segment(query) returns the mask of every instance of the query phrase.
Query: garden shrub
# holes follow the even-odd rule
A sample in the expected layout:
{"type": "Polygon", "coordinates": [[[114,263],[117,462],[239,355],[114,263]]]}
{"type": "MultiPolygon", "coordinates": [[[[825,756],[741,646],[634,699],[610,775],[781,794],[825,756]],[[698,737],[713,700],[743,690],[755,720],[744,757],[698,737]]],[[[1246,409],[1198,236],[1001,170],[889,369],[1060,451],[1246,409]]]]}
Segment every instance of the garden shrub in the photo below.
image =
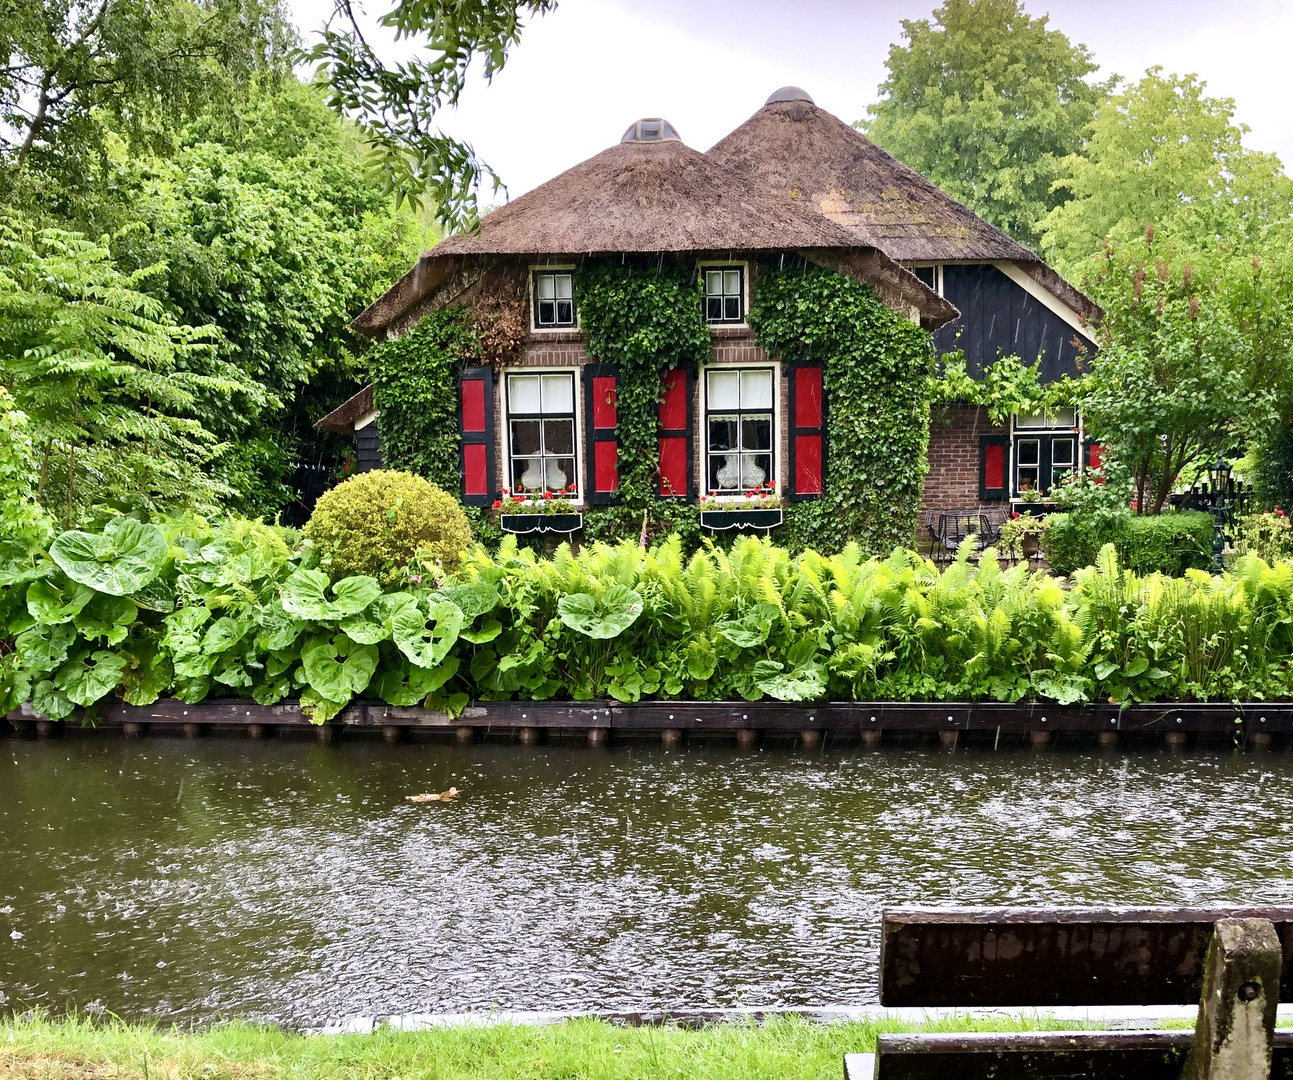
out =
{"type": "Polygon", "coordinates": [[[1139,517],[1128,513],[1115,518],[1094,518],[1074,513],[1050,515],[1050,526],[1045,535],[1043,547],[1047,560],[1056,573],[1068,575],[1093,563],[1104,544],[1112,544],[1124,565],[1140,574],[1156,573],[1179,575],[1191,568],[1206,569],[1211,565],[1214,518],[1209,514],[1197,510],[1139,517]]]}
{"type": "Polygon", "coordinates": [[[1293,557],[1293,524],[1284,510],[1277,505],[1272,511],[1244,515],[1232,524],[1228,531],[1237,555],[1253,554],[1269,562],[1293,557]]]}
{"type": "Polygon", "coordinates": [[[416,561],[438,566],[447,574],[456,569],[472,537],[471,527],[457,499],[413,473],[377,469],[350,478],[320,497],[303,533],[319,550],[321,563],[334,581],[355,574],[371,575],[388,586],[404,580],[409,566],[416,561]]]}

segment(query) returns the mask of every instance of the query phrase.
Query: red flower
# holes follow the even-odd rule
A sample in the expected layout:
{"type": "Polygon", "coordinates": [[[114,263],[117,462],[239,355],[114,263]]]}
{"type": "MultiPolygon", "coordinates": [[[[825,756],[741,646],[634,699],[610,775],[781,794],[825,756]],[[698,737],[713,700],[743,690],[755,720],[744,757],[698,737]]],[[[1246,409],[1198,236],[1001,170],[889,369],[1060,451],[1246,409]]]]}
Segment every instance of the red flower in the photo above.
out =
{"type": "Polygon", "coordinates": [[[525,497],[522,495],[516,495],[512,496],[513,503],[521,503],[525,501],[525,497]]]}
{"type": "Polygon", "coordinates": [[[542,498],[546,500],[553,498],[553,492],[546,490],[542,492],[542,498]]]}
{"type": "Polygon", "coordinates": [[[502,504],[502,500],[495,500],[492,504],[492,509],[498,510],[497,509],[501,508],[502,504]]]}
{"type": "Polygon", "coordinates": [[[568,485],[566,490],[572,493],[577,492],[577,486],[574,482],[568,485]]]}
{"type": "Polygon", "coordinates": [[[503,487],[501,490],[502,495],[507,496],[511,494],[509,487],[503,487]]]}

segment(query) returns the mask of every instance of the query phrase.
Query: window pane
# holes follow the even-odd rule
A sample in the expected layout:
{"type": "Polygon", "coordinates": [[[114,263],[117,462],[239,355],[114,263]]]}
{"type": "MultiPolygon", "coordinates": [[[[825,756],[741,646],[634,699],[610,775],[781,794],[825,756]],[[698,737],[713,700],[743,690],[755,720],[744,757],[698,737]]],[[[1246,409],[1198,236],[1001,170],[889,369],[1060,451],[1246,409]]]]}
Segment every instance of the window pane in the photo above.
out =
{"type": "Polygon", "coordinates": [[[714,491],[734,492],[741,489],[739,461],[740,455],[734,453],[709,455],[708,466],[709,490],[714,491]]]}
{"type": "Polygon", "coordinates": [[[721,297],[709,297],[706,302],[706,319],[711,322],[718,322],[722,320],[723,301],[721,297]]]}
{"type": "Polygon", "coordinates": [[[555,294],[558,299],[571,299],[572,295],[572,277],[568,274],[555,275],[555,294]]]}
{"type": "Polygon", "coordinates": [[[1054,414],[1049,417],[1050,424],[1054,427],[1061,428],[1076,427],[1077,423],[1076,408],[1061,408],[1054,414]]]}
{"type": "Polygon", "coordinates": [[[724,272],[723,276],[724,282],[723,292],[728,295],[739,295],[741,291],[741,272],[738,270],[729,270],[724,272]]]}
{"type": "Polygon", "coordinates": [[[721,295],[723,290],[722,285],[723,279],[723,275],[722,271],[706,271],[705,276],[705,290],[708,295],[715,296],[721,295]]]}
{"type": "Polygon", "coordinates": [[[771,409],[773,400],[772,395],[772,371],[767,369],[741,371],[740,376],[741,381],[740,394],[740,408],[745,409],[771,409]]]}
{"type": "Polygon", "coordinates": [[[510,375],[508,379],[509,401],[509,411],[516,413],[540,413],[539,375],[510,375]]]}
{"type": "Polygon", "coordinates": [[[724,321],[735,322],[739,322],[741,318],[739,297],[729,296],[724,299],[724,321]]]}
{"type": "Polygon", "coordinates": [[[542,412],[547,413],[573,413],[573,376],[569,374],[542,375],[542,412]]]}
{"type": "Polygon", "coordinates": [[[512,486],[517,492],[534,491],[541,491],[544,482],[543,459],[535,457],[533,458],[513,458],[512,467],[512,486]]]}
{"type": "Polygon", "coordinates": [[[709,440],[708,449],[714,451],[733,450],[737,448],[737,419],[733,417],[711,417],[709,421],[709,440]]]}
{"type": "Polygon", "coordinates": [[[1037,466],[1040,462],[1039,441],[1035,439],[1021,440],[1017,443],[1016,453],[1017,457],[1017,463],[1022,466],[1037,466]]]}
{"type": "Polygon", "coordinates": [[[555,287],[554,276],[550,274],[540,274],[536,276],[536,294],[539,299],[553,299],[555,296],[555,287]]]}
{"type": "Polygon", "coordinates": [[[567,458],[545,458],[546,482],[547,491],[563,491],[569,484],[574,482],[574,464],[573,459],[567,458]]]}
{"type": "Polygon", "coordinates": [[[574,424],[573,419],[543,420],[544,453],[548,455],[568,455],[574,453],[574,424]]]}
{"type": "Polygon", "coordinates": [[[741,450],[771,450],[771,431],[772,425],[770,416],[743,416],[741,424],[741,450]]]}
{"type": "Polygon", "coordinates": [[[1046,427],[1046,419],[1044,415],[1040,414],[1020,414],[1016,416],[1015,425],[1016,428],[1042,428],[1046,427]]]}
{"type": "Polygon", "coordinates": [[[1018,474],[1018,488],[1020,492],[1037,490],[1038,482],[1038,470],[1035,468],[1020,468],[1018,474]]]}
{"type": "Polygon", "coordinates": [[[1072,466],[1074,462],[1074,439],[1055,439],[1052,443],[1052,463],[1056,466],[1072,466]]]}
{"type": "Polygon", "coordinates": [[[759,487],[769,479],[771,471],[771,460],[769,455],[741,455],[741,489],[746,490],[751,490],[759,487]]]}
{"type": "Polygon", "coordinates": [[[712,370],[707,373],[708,385],[707,407],[714,410],[735,410],[741,408],[741,372],[712,370]]]}
{"type": "Polygon", "coordinates": [[[551,326],[556,322],[555,305],[554,301],[538,301],[536,309],[536,325],[541,326],[551,326]]]}
{"type": "Polygon", "coordinates": [[[512,420],[511,425],[511,452],[515,455],[538,455],[542,449],[540,439],[540,422],[536,420],[512,420]]]}
{"type": "Polygon", "coordinates": [[[569,326],[574,324],[573,308],[571,301],[558,301],[556,304],[555,324],[569,326]]]}

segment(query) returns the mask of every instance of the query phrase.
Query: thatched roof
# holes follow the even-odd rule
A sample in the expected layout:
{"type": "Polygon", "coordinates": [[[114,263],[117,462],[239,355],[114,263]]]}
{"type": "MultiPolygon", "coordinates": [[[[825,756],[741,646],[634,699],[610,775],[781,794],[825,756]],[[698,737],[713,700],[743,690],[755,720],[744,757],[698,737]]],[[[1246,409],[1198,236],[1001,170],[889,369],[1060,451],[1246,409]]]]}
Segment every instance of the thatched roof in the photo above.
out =
{"type": "Polygon", "coordinates": [[[374,410],[374,385],[369,384],[334,410],[313,424],[316,429],[347,433],[352,432],[357,421],[374,410]]]}
{"type": "MultiPolygon", "coordinates": [[[[858,250],[874,246],[807,207],[801,207],[673,138],[627,139],[483,217],[478,231],[451,236],[426,253],[408,274],[355,321],[355,328],[370,334],[381,332],[429,294],[464,274],[469,264],[501,257],[627,254],[793,251],[828,249],[858,250]]],[[[875,277],[866,279],[886,303],[915,313],[931,329],[956,317],[956,309],[878,251],[875,277]]]]}
{"type": "Polygon", "coordinates": [[[1084,317],[1099,318],[1099,307],[1043,263],[1036,254],[996,228],[841,120],[815,105],[806,93],[793,87],[776,92],[751,118],[716,144],[707,155],[748,179],[756,181],[791,203],[811,208],[852,233],[863,244],[872,245],[899,262],[1012,261],[1084,317]]]}

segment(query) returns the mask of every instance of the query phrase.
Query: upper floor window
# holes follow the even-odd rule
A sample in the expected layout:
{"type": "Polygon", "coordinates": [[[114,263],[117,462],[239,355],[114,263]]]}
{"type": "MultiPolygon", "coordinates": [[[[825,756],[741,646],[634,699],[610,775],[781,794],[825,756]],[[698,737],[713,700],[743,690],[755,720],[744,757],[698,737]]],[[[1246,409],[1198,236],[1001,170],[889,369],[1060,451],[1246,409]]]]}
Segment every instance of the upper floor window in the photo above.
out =
{"type": "Polygon", "coordinates": [[[534,328],[539,329],[567,328],[576,326],[573,298],[573,274],[567,271],[536,271],[533,276],[533,298],[534,328]]]}
{"type": "Polygon", "coordinates": [[[704,293],[705,315],[709,323],[743,323],[745,319],[745,270],[743,266],[702,267],[704,293]]]}
{"type": "Polygon", "coordinates": [[[577,469],[575,374],[569,371],[550,372],[531,369],[506,373],[506,399],[508,423],[508,479],[511,489],[517,493],[562,492],[578,482],[577,469]]]}
{"type": "Polygon", "coordinates": [[[934,292],[941,296],[944,294],[944,277],[942,265],[911,266],[911,272],[934,292]]]}
{"type": "Polygon", "coordinates": [[[1072,408],[1063,408],[1052,414],[1016,415],[1013,425],[1014,496],[1024,498],[1034,491],[1046,497],[1063,479],[1077,468],[1080,434],[1077,411],[1072,408]]]}

